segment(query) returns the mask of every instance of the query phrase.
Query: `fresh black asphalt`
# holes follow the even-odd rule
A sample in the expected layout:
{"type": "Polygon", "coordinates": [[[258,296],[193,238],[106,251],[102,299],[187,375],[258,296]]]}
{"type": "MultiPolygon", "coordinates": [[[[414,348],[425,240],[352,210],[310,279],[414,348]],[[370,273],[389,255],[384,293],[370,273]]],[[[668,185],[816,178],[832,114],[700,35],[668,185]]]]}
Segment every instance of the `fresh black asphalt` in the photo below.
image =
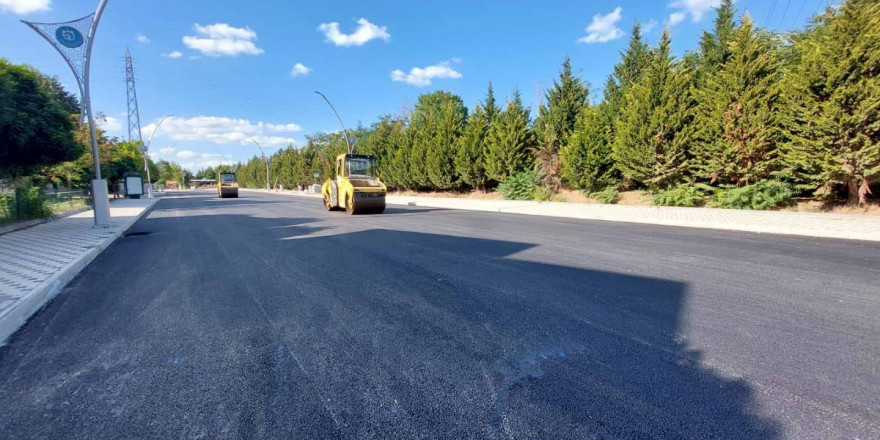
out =
{"type": "Polygon", "coordinates": [[[383,215],[355,216],[322,210],[319,200],[244,192],[239,199],[218,199],[206,192],[163,198],[151,213],[95,260],[73,282],[0,349],[0,439],[268,438],[285,439],[447,438],[452,439],[648,439],[652,438],[797,439],[880,439],[880,243],[823,239],[393,206],[383,215]]]}

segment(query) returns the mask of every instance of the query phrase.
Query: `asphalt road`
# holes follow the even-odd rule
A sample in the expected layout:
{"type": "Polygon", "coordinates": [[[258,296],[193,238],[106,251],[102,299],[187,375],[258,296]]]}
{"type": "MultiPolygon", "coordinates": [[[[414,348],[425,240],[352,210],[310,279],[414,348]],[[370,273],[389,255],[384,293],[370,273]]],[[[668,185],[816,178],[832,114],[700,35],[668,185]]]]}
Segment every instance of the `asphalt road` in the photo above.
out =
{"type": "Polygon", "coordinates": [[[243,193],[240,199],[218,199],[206,192],[167,198],[97,259],[0,350],[0,439],[58,438],[260,438],[641,439],[652,438],[809,439],[880,438],[880,244],[461,211],[390,207],[384,215],[356,216],[322,210],[319,200],[243,193]]]}

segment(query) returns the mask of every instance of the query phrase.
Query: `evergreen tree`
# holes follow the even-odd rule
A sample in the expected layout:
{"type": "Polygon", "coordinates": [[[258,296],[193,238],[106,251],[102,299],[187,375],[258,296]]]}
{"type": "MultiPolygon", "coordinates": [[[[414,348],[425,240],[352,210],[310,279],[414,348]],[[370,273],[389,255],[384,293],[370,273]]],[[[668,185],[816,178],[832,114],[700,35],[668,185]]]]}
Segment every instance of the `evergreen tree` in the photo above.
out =
{"type": "Polygon", "coordinates": [[[690,72],[685,68],[680,68],[670,53],[670,39],[668,28],[662,36],[657,49],[653,51],[651,59],[641,77],[628,91],[617,127],[612,150],[616,166],[624,176],[653,190],[666,188],[683,180],[688,163],[687,147],[692,140],[693,97],[690,91],[690,72]]]}
{"type": "Polygon", "coordinates": [[[560,151],[561,175],[565,182],[575,188],[589,192],[599,191],[614,184],[617,180],[612,158],[611,149],[607,136],[610,129],[608,122],[607,111],[608,103],[602,103],[597,106],[585,108],[578,117],[575,127],[566,144],[560,151]]]}
{"type": "Polygon", "coordinates": [[[613,67],[613,72],[606,83],[604,91],[604,100],[611,105],[610,112],[616,114],[620,107],[630,86],[640,78],[643,70],[650,59],[650,49],[641,34],[641,25],[637,22],[633,27],[630,40],[627,49],[621,53],[621,61],[613,67]]]}
{"type": "Polygon", "coordinates": [[[633,27],[630,40],[627,49],[620,54],[622,60],[614,67],[613,72],[608,78],[605,85],[603,94],[605,105],[601,114],[601,123],[607,126],[604,142],[609,145],[613,144],[616,131],[615,127],[620,115],[626,96],[632,84],[641,78],[642,73],[650,58],[650,49],[642,37],[640,24],[636,23],[633,27]]]}
{"type": "Polygon", "coordinates": [[[455,161],[456,172],[463,183],[478,189],[484,189],[487,182],[485,164],[486,137],[489,127],[488,115],[481,104],[477,104],[468,119],[464,129],[457,142],[455,161]]]}
{"type": "Polygon", "coordinates": [[[538,117],[535,124],[536,135],[540,142],[535,157],[539,174],[545,186],[554,188],[558,187],[559,182],[558,173],[558,156],[562,141],[567,138],[574,128],[577,117],[587,104],[589,93],[588,85],[572,73],[570,59],[567,55],[561,67],[558,80],[554,81],[553,87],[547,91],[546,96],[547,104],[540,107],[538,117]]]}
{"type": "Polygon", "coordinates": [[[740,26],[730,35],[727,59],[721,66],[707,74],[703,85],[697,92],[699,105],[696,118],[697,140],[694,150],[696,176],[709,180],[744,185],[754,183],[768,177],[777,165],[776,145],[780,140],[781,133],[780,106],[780,86],[781,72],[778,52],[771,38],[755,29],[749,15],[744,15],[740,26]]]}
{"type": "Polygon", "coordinates": [[[501,110],[498,106],[494,94],[494,90],[493,86],[491,82],[489,82],[486,98],[483,105],[488,123],[490,123],[500,114],[501,110]]]}
{"type": "Polygon", "coordinates": [[[733,0],[722,0],[721,4],[716,10],[716,18],[714,24],[714,29],[712,33],[704,32],[701,37],[700,44],[700,53],[701,63],[707,72],[712,72],[727,61],[731,55],[730,42],[734,37],[735,26],[734,19],[736,14],[736,10],[733,6],[733,0]]]}
{"type": "Polygon", "coordinates": [[[440,189],[449,189],[457,184],[454,166],[455,149],[455,143],[463,128],[467,115],[467,110],[461,98],[446,91],[438,91],[433,93],[421,95],[413,112],[411,128],[414,136],[413,153],[410,163],[410,172],[421,174],[419,178],[427,180],[418,181],[419,186],[440,189]],[[413,160],[417,157],[423,159],[419,166],[423,171],[415,170],[413,160]]]}
{"type": "Polygon", "coordinates": [[[846,188],[849,204],[864,203],[871,184],[880,180],[880,3],[870,0],[848,0],[839,10],[831,9],[817,19],[816,23],[801,35],[795,38],[795,49],[798,62],[792,73],[787,76],[786,93],[788,103],[791,141],[786,150],[786,162],[790,171],[827,189],[839,184],[846,188]]]}
{"type": "Polygon", "coordinates": [[[519,92],[515,90],[513,98],[509,100],[506,107],[492,122],[487,135],[486,162],[486,174],[488,178],[500,182],[514,174],[527,169],[531,166],[531,156],[530,151],[534,144],[533,135],[529,129],[530,118],[528,109],[523,106],[519,92]]]}

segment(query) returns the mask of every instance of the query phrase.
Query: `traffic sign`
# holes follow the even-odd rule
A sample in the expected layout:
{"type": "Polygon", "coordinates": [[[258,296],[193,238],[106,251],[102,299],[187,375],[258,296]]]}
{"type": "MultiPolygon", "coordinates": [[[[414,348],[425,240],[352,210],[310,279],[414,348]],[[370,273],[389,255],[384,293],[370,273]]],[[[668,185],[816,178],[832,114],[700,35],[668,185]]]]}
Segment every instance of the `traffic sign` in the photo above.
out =
{"type": "Polygon", "coordinates": [[[84,44],[84,38],[80,31],[70,26],[61,26],[55,31],[56,40],[65,47],[72,48],[78,48],[84,44]]]}

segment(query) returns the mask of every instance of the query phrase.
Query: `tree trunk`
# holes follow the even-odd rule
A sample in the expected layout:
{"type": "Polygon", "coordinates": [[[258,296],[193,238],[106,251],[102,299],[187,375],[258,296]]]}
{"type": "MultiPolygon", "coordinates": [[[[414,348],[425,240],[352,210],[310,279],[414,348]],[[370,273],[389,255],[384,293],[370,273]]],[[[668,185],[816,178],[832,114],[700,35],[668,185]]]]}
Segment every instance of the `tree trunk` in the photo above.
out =
{"type": "Polygon", "coordinates": [[[859,179],[853,178],[849,178],[847,181],[848,192],[847,205],[860,205],[859,186],[859,179]]]}

